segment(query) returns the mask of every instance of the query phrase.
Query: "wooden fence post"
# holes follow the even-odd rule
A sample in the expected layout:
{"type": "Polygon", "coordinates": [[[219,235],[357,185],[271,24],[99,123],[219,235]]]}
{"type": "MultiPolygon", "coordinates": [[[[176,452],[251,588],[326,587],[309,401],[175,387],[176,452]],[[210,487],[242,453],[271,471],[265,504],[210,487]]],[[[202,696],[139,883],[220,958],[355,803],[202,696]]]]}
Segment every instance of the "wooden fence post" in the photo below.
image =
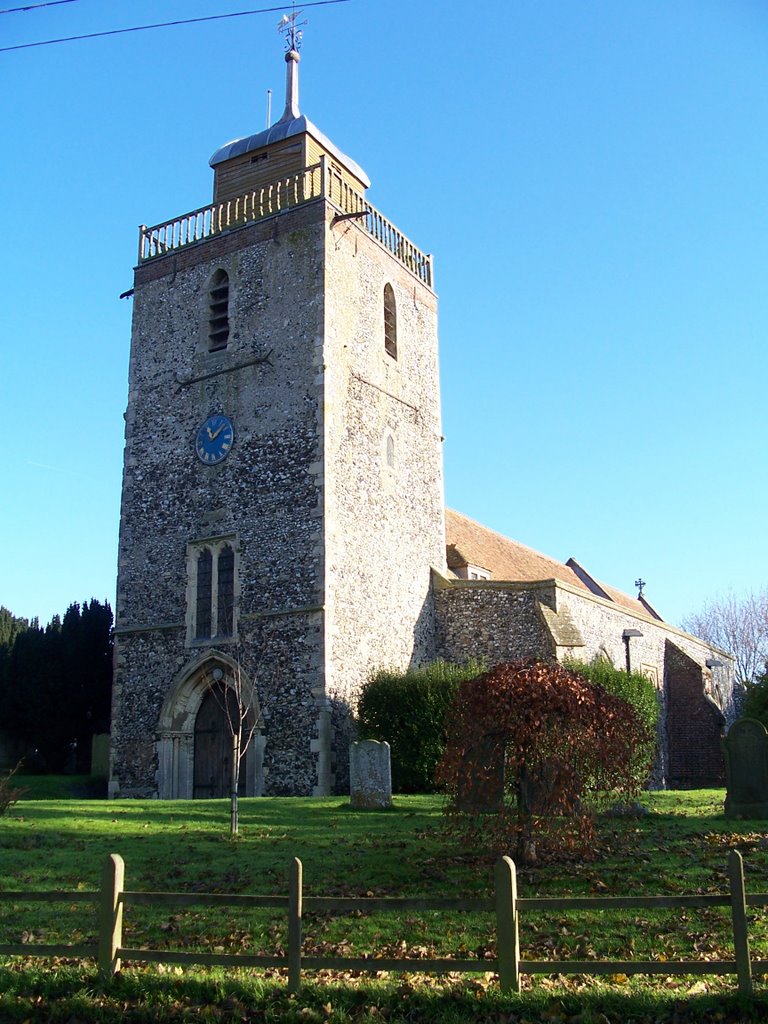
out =
{"type": "Polygon", "coordinates": [[[299,993],[301,982],[302,926],[302,862],[297,858],[293,858],[290,868],[289,887],[288,936],[288,991],[292,993],[299,993]]]}
{"type": "Polygon", "coordinates": [[[735,956],[737,971],[739,992],[746,995],[752,995],[753,991],[751,964],[748,939],[746,909],[746,899],[742,856],[737,850],[731,850],[728,860],[728,873],[729,877],[735,956]]]}
{"type": "Polygon", "coordinates": [[[123,911],[122,894],[124,887],[125,866],[122,856],[113,853],[105,861],[102,874],[102,882],[99,917],[98,960],[99,972],[104,980],[108,980],[120,970],[120,960],[116,952],[122,945],[122,933],[123,911]]]}
{"type": "Polygon", "coordinates": [[[520,959],[516,872],[515,863],[505,855],[497,861],[494,869],[497,935],[498,964],[500,987],[503,992],[520,992],[519,963],[520,959]]]}

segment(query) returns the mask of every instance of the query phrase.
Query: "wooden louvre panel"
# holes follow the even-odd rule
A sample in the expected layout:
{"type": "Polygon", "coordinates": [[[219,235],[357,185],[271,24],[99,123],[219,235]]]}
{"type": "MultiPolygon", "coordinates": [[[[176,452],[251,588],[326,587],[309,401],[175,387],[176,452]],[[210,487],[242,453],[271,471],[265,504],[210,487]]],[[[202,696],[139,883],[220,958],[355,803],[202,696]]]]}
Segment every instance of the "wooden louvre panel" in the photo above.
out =
{"type": "Polygon", "coordinates": [[[209,351],[216,351],[226,348],[229,336],[229,278],[225,271],[219,269],[214,276],[209,294],[209,351]]]}

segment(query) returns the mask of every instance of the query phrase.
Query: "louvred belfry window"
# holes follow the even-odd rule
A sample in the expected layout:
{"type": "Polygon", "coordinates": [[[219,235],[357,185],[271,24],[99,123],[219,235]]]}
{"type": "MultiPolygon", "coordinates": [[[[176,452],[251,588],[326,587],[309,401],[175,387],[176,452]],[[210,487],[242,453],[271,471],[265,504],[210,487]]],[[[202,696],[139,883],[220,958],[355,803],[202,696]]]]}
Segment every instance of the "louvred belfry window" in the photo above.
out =
{"type": "Polygon", "coordinates": [[[387,354],[396,360],[397,358],[397,316],[394,292],[390,284],[386,284],[384,288],[384,334],[385,350],[387,354]]]}
{"type": "Polygon", "coordinates": [[[229,279],[227,273],[221,269],[216,271],[212,279],[209,294],[209,351],[217,351],[227,348],[229,333],[229,279]]]}

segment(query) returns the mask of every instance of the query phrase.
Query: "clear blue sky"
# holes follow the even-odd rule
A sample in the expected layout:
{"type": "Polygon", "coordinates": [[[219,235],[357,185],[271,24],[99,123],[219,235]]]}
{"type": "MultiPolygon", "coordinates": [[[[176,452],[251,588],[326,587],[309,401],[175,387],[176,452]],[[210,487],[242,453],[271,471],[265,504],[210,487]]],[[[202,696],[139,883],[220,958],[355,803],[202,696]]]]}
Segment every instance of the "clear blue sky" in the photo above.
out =
{"type": "MultiPolygon", "coordinates": [[[[447,504],[555,558],[576,558],[596,576],[631,593],[638,574],[647,581],[646,596],[674,623],[714,594],[768,584],[766,436],[768,193],[768,5],[762,0],[534,0],[487,6],[438,0],[353,0],[333,6],[308,8],[301,67],[301,109],[371,176],[370,201],[434,258],[439,296],[447,504]]],[[[277,12],[0,54],[0,90],[5,99],[0,161],[3,201],[0,321],[3,442],[0,451],[0,602],[16,614],[43,620],[90,596],[113,603],[131,303],[117,297],[132,285],[139,224],[160,222],[211,200],[210,154],[224,142],[264,127],[267,88],[274,89],[273,120],[281,113],[284,73],[277,12]]],[[[230,0],[79,0],[39,11],[0,15],[0,46],[267,5],[230,0]]]]}

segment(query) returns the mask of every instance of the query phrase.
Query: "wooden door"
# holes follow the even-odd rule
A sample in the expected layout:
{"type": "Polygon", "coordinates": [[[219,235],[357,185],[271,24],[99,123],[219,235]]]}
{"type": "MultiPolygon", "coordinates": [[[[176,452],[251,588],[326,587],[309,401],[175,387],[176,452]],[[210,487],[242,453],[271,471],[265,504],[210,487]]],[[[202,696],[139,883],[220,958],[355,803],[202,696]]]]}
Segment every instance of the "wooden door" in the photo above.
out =
{"type": "MultiPolygon", "coordinates": [[[[232,739],[226,713],[222,705],[223,695],[209,691],[203,699],[196,718],[194,734],[194,798],[217,798],[229,796],[230,790],[232,747],[232,739]]],[[[226,690],[232,721],[236,722],[237,706],[236,700],[231,691],[226,690]]],[[[242,758],[238,791],[240,796],[245,795],[245,758],[242,758]]]]}

